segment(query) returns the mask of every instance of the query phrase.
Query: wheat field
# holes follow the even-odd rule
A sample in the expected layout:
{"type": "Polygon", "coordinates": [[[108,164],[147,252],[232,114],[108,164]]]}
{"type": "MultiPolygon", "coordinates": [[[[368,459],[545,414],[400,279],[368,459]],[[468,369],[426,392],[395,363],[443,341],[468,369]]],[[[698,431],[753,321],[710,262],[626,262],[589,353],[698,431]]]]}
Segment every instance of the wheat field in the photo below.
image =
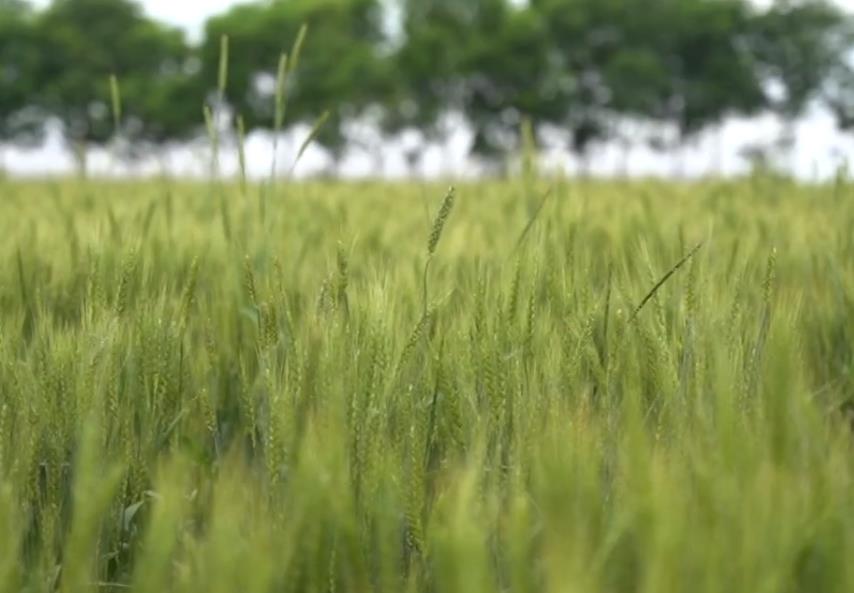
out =
{"type": "Polygon", "coordinates": [[[479,593],[484,592],[851,592],[854,588],[854,185],[845,180],[814,187],[758,175],[731,182],[589,182],[531,177],[457,185],[363,182],[262,185],[219,183],[0,180],[0,593],[26,591],[479,593]]]}

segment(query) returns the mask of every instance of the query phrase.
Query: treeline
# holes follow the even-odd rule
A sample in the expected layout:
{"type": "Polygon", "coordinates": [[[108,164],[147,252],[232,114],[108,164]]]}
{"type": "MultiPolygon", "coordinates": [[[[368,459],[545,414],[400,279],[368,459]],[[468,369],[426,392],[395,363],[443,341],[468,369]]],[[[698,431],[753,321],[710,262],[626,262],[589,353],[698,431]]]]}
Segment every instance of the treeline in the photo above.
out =
{"type": "Polygon", "coordinates": [[[195,137],[204,132],[203,106],[222,107],[248,131],[315,122],[325,111],[331,114],[316,139],[335,156],[348,144],[347,123],[366,117],[389,137],[414,128],[430,139],[442,135],[445,114],[461,114],[474,134],[473,153],[496,160],[519,144],[527,120],[536,139],[583,152],[594,142],[614,138],[620,121],[638,122],[673,131],[668,142],[683,142],[731,116],[772,111],[792,120],[817,101],[832,110],[842,128],[854,126],[854,77],[848,58],[853,47],[850,17],[829,4],[817,1],[782,1],[762,9],[747,0],[403,0],[288,0],[246,3],[207,20],[200,43],[190,43],[182,31],[151,19],[132,0],[55,0],[45,9],[35,10],[21,0],[0,0],[0,142],[38,142],[49,119],[61,121],[68,142],[80,145],[106,144],[118,132],[136,147],[154,147],[195,137]],[[290,54],[303,24],[309,29],[298,65],[290,54]],[[228,36],[228,56],[223,56],[223,36],[228,36]],[[285,91],[287,103],[277,99],[277,91],[285,91]]]}

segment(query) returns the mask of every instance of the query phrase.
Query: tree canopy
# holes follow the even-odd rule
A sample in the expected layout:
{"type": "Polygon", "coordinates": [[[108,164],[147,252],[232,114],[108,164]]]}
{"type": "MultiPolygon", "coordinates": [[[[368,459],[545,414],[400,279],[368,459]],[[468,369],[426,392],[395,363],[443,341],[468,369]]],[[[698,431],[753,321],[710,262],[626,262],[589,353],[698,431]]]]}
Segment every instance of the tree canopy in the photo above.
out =
{"type": "Polygon", "coordinates": [[[320,139],[328,148],[341,149],[345,140],[342,128],[347,119],[358,115],[371,105],[382,101],[388,82],[387,64],[379,51],[383,41],[380,4],[375,0],[292,0],[275,2],[242,4],[208,21],[200,50],[202,78],[209,84],[217,80],[222,36],[229,37],[228,81],[227,96],[229,104],[241,115],[249,128],[271,129],[275,125],[276,87],[281,57],[292,60],[296,57],[288,54],[302,26],[307,25],[311,32],[300,55],[298,68],[288,68],[291,73],[287,81],[287,119],[291,124],[312,122],[326,110],[336,115],[332,122],[324,128],[320,139]]]}
{"type": "Polygon", "coordinates": [[[50,116],[61,122],[65,136],[72,142],[104,143],[116,133],[113,94],[109,81],[112,76],[120,81],[123,99],[121,133],[135,140],[160,143],[189,136],[198,127],[199,97],[189,71],[191,51],[180,31],[147,18],[136,3],[119,0],[57,0],[41,12],[28,11],[18,2],[5,2],[0,9],[0,77],[4,84],[4,91],[0,96],[2,137],[6,139],[37,135],[50,116]]]}

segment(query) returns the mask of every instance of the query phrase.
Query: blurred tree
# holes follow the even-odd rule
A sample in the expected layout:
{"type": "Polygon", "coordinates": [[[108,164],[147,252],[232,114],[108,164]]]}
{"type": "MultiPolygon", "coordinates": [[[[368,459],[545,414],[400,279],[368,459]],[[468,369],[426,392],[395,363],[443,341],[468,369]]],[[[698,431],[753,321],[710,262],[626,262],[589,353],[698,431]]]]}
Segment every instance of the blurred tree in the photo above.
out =
{"type": "Polygon", "coordinates": [[[16,0],[0,0],[0,143],[7,141],[31,142],[40,138],[40,118],[31,107],[38,86],[35,76],[38,70],[39,49],[32,14],[27,4],[16,0]]]}
{"type": "Polygon", "coordinates": [[[548,86],[555,81],[549,54],[550,48],[544,24],[537,14],[526,8],[518,8],[503,0],[472,0],[464,3],[451,0],[400,0],[403,26],[403,42],[395,57],[395,67],[401,88],[388,114],[386,126],[389,131],[412,126],[424,131],[428,138],[442,136],[441,122],[448,111],[464,115],[473,132],[472,152],[493,162],[519,144],[521,122],[525,115],[540,116],[549,110],[559,110],[562,97],[548,86]]]}
{"type": "Polygon", "coordinates": [[[770,87],[770,106],[788,120],[800,115],[813,99],[820,98],[828,84],[832,85],[839,77],[845,78],[850,70],[849,62],[853,42],[851,20],[835,6],[821,0],[785,1],[776,2],[770,9],[756,17],[750,44],[759,64],[761,81],[770,87]]]}
{"type": "MultiPolygon", "coordinates": [[[[504,0],[475,0],[463,3],[452,0],[399,0],[402,25],[402,43],[395,55],[395,72],[400,84],[395,110],[388,115],[391,127],[413,125],[431,135],[441,133],[437,127],[446,110],[466,111],[467,94],[471,87],[470,72],[468,61],[474,44],[480,39],[491,40],[505,17],[506,9],[504,0]]],[[[491,52],[495,55],[498,51],[493,44],[491,52]]]]}
{"type": "Polygon", "coordinates": [[[226,98],[233,114],[243,116],[248,131],[275,127],[276,79],[281,53],[289,51],[303,23],[311,27],[299,67],[287,76],[287,124],[310,123],[328,109],[334,115],[316,139],[338,157],[348,141],[346,124],[366,114],[380,122],[387,133],[416,128],[428,138],[444,136],[445,114],[462,114],[473,134],[472,152],[494,164],[519,147],[521,121],[528,119],[538,140],[554,139],[583,157],[596,142],[611,139],[621,130],[613,122],[641,122],[645,129],[673,129],[675,142],[683,142],[735,115],[749,115],[771,108],[791,122],[816,100],[831,108],[841,127],[854,127],[854,72],[848,59],[854,43],[850,18],[822,0],[781,0],[762,10],[750,0],[351,0],[280,0],[248,2],[208,20],[199,50],[189,49],[181,33],[147,18],[134,0],[55,0],[44,10],[32,12],[22,0],[0,0],[0,140],[37,139],[47,116],[57,117],[72,145],[106,143],[114,134],[108,77],[117,75],[123,95],[122,133],[135,148],[185,139],[201,131],[201,104],[213,101],[219,66],[221,36],[230,36],[230,53],[226,98]],[[400,14],[400,30],[384,32],[390,14],[400,14]]]}
{"type": "MultiPolygon", "coordinates": [[[[584,158],[590,146],[597,141],[607,139],[612,133],[611,122],[614,114],[612,105],[613,91],[608,87],[608,64],[622,53],[624,70],[631,60],[635,60],[634,68],[648,59],[641,53],[631,56],[632,49],[627,47],[623,29],[629,16],[643,18],[643,15],[632,15],[622,0],[532,0],[531,6],[546,24],[550,47],[550,60],[553,64],[552,72],[557,77],[550,86],[558,93],[561,109],[550,112],[546,118],[538,118],[541,123],[549,124],[566,136],[569,148],[584,158]]],[[[656,73],[649,71],[638,77],[635,82],[651,83],[659,77],[646,79],[656,73]]],[[[633,88],[633,94],[639,97],[647,92],[640,88],[633,88]]],[[[627,0],[630,5],[635,0],[627,0]]]]}
{"type": "Polygon", "coordinates": [[[545,127],[563,134],[568,147],[583,157],[593,143],[613,137],[615,119],[625,118],[673,126],[681,143],[733,115],[753,115],[774,104],[769,84],[772,63],[788,92],[791,117],[800,113],[803,101],[797,97],[814,96],[831,77],[830,68],[852,43],[839,34],[840,14],[815,1],[796,6],[778,5],[764,13],[745,0],[531,0],[526,8],[515,8],[507,0],[401,0],[404,42],[397,56],[397,73],[405,88],[390,119],[394,126],[408,125],[433,131],[448,110],[464,114],[474,133],[473,152],[487,156],[498,156],[514,147],[518,122],[523,114],[529,116],[541,132],[545,127]],[[792,29],[794,22],[802,19],[799,30],[792,29]]]}
{"type": "Polygon", "coordinates": [[[834,116],[839,129],[851,132],[854,128],[854,68],[846,61],[840,64],[835,70],[822,95],[822,100],[828,107],[834,116]]]}
{"type": "Polygon", "coordinates": [[[107,142],[114,134],[109,77],[114,74],[120,82],[123,120],[122,134],[130,140],[157,143],[184,138],[199,127],[201,96],[193,79],[191,54],[180,31],[160,24],[146,17],[137,3],[130,0],[56,0],[37,17],[36,24],[39,45],[38,76],[38,94],[33,97],[34,104],[62,122],[66,139],[77,147],[107,142]]]}
{"type": "MultiPolygon", "coordinates": [[[[694,135],[732,115],[752,115],[764,107],[765,99],[761,83],[756,75],[755,60],[745,45],[745,38],[750,32],[750,6],[743,0],[718,0],[714,2],[697,0],[690,2],[670,2],[658,4],[655,18],[664,19],[668,33],[664,35],[653,26],[644,32],[647,41],[651,40],[660,60],[663,72],[656,85],[657,105],[649,113],[655,118],[675,123],[683,139],[694,135]]],[[[650,88],[651,77],[644,82],[638,81],[642,88],[650,88]]],[[[631,94],[631,88],[617,95],[620,99],[631,94]]],[[[611,78],[612,85],[619,85],[617,78],[611,78]]]]}
{"type": "Polygon", "coordinates": [[[746,0],[533,0],[532,4],[548,25],[562,69],[571,74],[575,84],[564,86],[567,96],[566,109],[554,123],[571,134],[572,146],[581,153],[591,141],[607,138],[612,133],[608,123],[618,116],[675,125],[683,140],[720,121],[728,115],[757,113],[766,103],[761,81],[757,78],[754,58],[747,49],[745,39],[750,34],[751,10],[746,0]]]}
{"type": "Polygon", "coordinates": [[[382,54],[384,39],[381,8],[378,0],[280,0],[271,2],[256,2],[240,5],[207,22],[201,52],[203,77],[212,90],[216,84],[220,53],[220,38],[227,34],[230,42],[227,96],[228,104],[244,118],[248,129],[274,127],[276,79],[280,56],[290,50],[302,26],[308,24],[309,31],[298,67],[289,77],[287,87],[287,124],[312,123],[327,109],[333,114],[332,120],[321,129],[317,141],[336,154],[345,147],[344,124],[382,100],[392,85],[382,54]]]}
{"type": "Polygon", "coordinates": [[[854,44],[850,18],[835,6],[821,0],[781,0],[755,18],[750,45],[758,63],[757,77],[766,89],[769,109],[778,114],[783,124],[783,132],[777,144],[784,151],[790,150],[795,142],[795,126],[799,117],[810,107],[822,104],[831,111],[842,129],[850,128],[852,112],[851,51],[854,44]]]}
{"type": "Polygon", "coordinates": [[[677,103],[676,123],[683,138],[697,134],[733,115],[747,116],[756,114],[768,105],[761,78],[757,76],[755,56],[750,52],[747,41],[752,31],[752,9],[746,0],[717,0],[712,2],[696,0],[681,4],[682,11],[674,7],[678,28],[674,33],[676,43],[668,62],[673,65],[670,103],[677,103]]]}

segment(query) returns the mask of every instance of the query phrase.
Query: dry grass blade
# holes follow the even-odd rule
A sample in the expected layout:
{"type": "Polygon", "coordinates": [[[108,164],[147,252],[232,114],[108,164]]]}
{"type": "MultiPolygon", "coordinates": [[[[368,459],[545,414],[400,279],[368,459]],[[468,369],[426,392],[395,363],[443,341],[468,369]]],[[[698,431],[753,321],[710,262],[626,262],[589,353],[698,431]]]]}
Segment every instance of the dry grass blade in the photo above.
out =
{"type": "Polygon", "coordinates": [[[646,305],[655,295],[666,282],[673,275],[699,251],[703,244],[702,242],[698,244],[662,277],[652,288],[641,301],[629,317],[627,321],[627,326],[633,322],[646,305]]]}
{"type": "Polygon", "coordinates": [[[291,51],[290,63],[288,67],[288,73],[292,73],[297,69],[309,27],[303,23],[298,33],[291,51]]]}
{"type": "Polygon", "coordinates": [[[318,117],[308,135],[299,148],[297,155],[291,167],[290,173],[292,174],[298,164],[311,144],[316,138],[325,124],[326,124],[330,117],[330,111],[326,111],[318,117]]]}
{"type": "Polygon", "coordinates": [[[280,56],[277,72],[275,92],[275,109],[274,134],[277,135],[281,132],[286,112],[287,102],[286,87],[288,68],[288,55],[283,53],[280,56]]]}
{"type": "Polygon", "coordinates": [[[542,212],[551,194],[551,188],[544,193],[544,194],[540,202],[534,211],[525,227],[517,240],[511,253],[515,254],[520,248],[542,212]]]}

